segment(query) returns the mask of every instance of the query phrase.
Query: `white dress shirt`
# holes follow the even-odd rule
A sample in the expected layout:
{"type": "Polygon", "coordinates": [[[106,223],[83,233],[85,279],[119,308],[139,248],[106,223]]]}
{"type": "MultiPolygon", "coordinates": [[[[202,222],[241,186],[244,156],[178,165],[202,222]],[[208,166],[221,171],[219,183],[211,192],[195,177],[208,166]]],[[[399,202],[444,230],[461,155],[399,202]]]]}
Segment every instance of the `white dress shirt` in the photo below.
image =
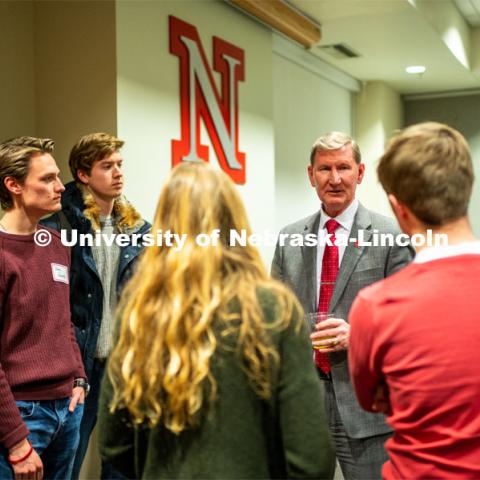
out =
{"type": "Polygon", "coordinates": [[[417,253],[414,259],[414,263],[422,263],[455,256],[471,254],[480,254],[480,241],[475,241],[471,242],[467,242],[459,244],[436,247],[428,247],[423,249],[417,253]]]}
{"type": "MultiPolygon", "coordinates": [[[[349,206],[340,214],[334,218],[340,225],[335,232],[335,235],[340,234],[344,236],[349,237],[358,208],[359,203],[356,197],[349,206]]],[[[317,247],[317,260],[316,293],[316,303],[318,306],[320,284],[322,269],[322,263],[325,246],[319,244],[317,247]]],[[[326,222],[332,218],[325,213],[322,206],[318,233],[318,238],[321,238],[324,234],[327,235],[327,231],[325,226],[326,222]],[[323,229],[325,233],[321,233],[323,229]]],[[[339,266],[341,263],[346,247],[346,245],[338,245],[339,257],[339,266]]]]}

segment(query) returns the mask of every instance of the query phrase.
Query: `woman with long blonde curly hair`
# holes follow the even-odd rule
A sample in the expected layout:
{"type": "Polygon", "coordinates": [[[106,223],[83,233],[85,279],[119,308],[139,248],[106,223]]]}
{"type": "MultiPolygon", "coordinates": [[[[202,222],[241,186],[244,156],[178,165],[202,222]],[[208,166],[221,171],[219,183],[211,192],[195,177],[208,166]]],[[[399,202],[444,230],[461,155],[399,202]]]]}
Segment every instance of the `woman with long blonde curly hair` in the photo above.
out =
{"type": "Polygon", "coordinates": [[[245,210],[236,188],[227,175],[200,162],[181,164],[174,169],[160,195],[152,232],[178,234],[186,241],[181,245],[154,245],[146,250],[121,302],[116,345],[109,360],[108,378],[104,381],[100,412],[100,440],[102,456],[131,478],[329,478],[332,473],[332,455],[322,405],[318,403],[320,385],[314,369],[308,336],[299,305],[293,295],[281,284],[269,278],[255,247],[229,244],[231,231],[251,233],[245,210]],[[200,244],[198,234],[210,235],[210,245],[200,244]]]}

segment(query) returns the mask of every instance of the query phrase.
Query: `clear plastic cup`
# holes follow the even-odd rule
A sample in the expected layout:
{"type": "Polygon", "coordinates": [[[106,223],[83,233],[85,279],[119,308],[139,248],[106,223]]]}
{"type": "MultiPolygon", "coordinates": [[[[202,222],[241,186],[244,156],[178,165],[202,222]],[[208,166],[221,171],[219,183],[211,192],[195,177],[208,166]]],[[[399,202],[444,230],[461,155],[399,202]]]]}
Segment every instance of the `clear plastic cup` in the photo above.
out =
{"type": "MultiPolygon", "coordinates": [[[[312,312],[306,314],[307,320],[310,327],[311,334],[316,331],[316,325],[319,323],[331,318],[333,318],[336,316],[332,313],[320,312],[312,312]]],[[[320,350],[330,348],[329,346],[314,346],[314,349],[320,350]]],[[[323,339],[332,339],[336,337],[326,337],[323,339]]]]}

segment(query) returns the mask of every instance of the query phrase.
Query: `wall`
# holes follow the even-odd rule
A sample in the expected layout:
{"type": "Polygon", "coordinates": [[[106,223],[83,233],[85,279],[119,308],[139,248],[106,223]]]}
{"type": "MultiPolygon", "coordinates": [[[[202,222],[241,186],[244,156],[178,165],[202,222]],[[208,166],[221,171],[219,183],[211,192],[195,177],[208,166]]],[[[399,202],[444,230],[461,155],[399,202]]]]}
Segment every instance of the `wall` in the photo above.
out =
{"type": "Polygon", "coordinates": [[[73,143],[80,135],[96,130],[116,131],[115,5],[113,1],[92,2],[70,1],[45,1],[39,2],[21,1],[1,1],[0,6],[0,27],[2,34],[0,53],[2,60],[2,74],[0,78],[0,104],[2,111],[0,118],[0,140],[21,135],[43,136],[53,138],[56,142],[56,158],[63,171],[63,179],[70,178],[66,164],[68,153],[73,143]]]}
{"type": "Polygon", "coordinates": [[[459,130],[466,138],[471,148],[476,180],[474,187],[470,204],[469,216],[476,236],[480,236],[480,184],[478,179],[480,178],[480,124],[478,120],[478,113],[480,110],[480,94],[435,98],[416,97],[407,97],[405,104],[405,124],[408,125],[424,121],[436,121],[445,123],[459,130]]]}
{"type": "Polygon", "coordinates": [[[318,211],[320,204],[314,188],[310,186],[307,174],[311,146],[320,135],[329,131],[338,130],[352,134],[351,94],[348,90],[276,54],[273,58],[275,147],[275,225],[277,230],[290,223],[318,211]]]}
{"type": "Polygon", "coordinates": [[[0,6],[0,30],[2,34],[2,40],[0,44],[0,56],[2,63],[2,73],[0,77],[0,106],[2,114],[0,116],[0,141],[20,135],[36,135],[34,99],[34,84],[35,80],[33,59],[34,55],[33,41],[34,37],[34,10],[33,3],[29,1],[20,2],[12,1],[1,1],[0,6]]]}
{"type": "MultiPolygon", "coordinates": [[[[179,58],[169,53],[168,16],[172,15],[194,25],[197,29],[210,65],[212,60],[212,35],[217,36],[245,50],[245,82],[239,82],[239,147],[246,154],[247,170],[247,183],[238,187],[247,207],[253,229],[273,228],[274,204],[273,109],[272,86],[272,52],[271,32],[221,1],[145,2],[122,1],[117,4],[118,134],[127,141],[124,151],[126,160],[125,171],[127,178],[126,193],[147,218],[152,218],[160,189],[171,168],[171,139],[180,139],[179,58]]],[[[203,129],[202,142],[210,146],[210,163],[218,168],[218,163],[208,135],[203,129]]],[[[214,72],[213,76],[219,88],[220,75],[214,72]]]]}
{"type": "Polygon", "coordinates": [[[358,190],[358,198],[365,206],[385,215],[393,217],[387,198],[377,179],[376,170],[379,159],[383,153],[386,142],[396,130],[403,127],[403,106],[400,94],[384,83],[376,81],[377,82],[366,82],[363,86],[362,91],[357,95],[355,103],[355,125],[356,137],[362,153],[362,159],[366,166],[366,171],[364,179],[358,190]]]}
{"type": "Polygon", "coordinates": [[[101,2],[63,1],[49,1],[35,2],[35,25],[34,44],[36,135],[53,138],[56,142],[55,157],[62,172],[62,180],[71,179],[68,167],[68,155],[72,146],[80,136],[96,131],[104,131],[116,134],[116,61],[115,38],[115,5],[113,1],[106,0],[101,2]]]}

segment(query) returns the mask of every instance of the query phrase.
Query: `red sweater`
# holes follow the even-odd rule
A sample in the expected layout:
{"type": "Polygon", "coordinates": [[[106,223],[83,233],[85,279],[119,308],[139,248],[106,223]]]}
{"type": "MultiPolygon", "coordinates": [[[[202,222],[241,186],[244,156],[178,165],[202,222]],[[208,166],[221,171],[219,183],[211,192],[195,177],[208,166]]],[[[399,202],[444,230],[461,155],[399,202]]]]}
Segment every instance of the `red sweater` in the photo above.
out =
{"type": "Polygon", "coordinates": [[[391,411],[387,421],[394,430],[394,435],[386,444],[390,459],[383,467],[383,476],[387,479],[453,478],[480,479],[480,255],[466,254],[422,263],[414,263],[387,279],[361,291],[352,308],[350,315],[351,333],[349,355],[352,380],[360,403],[365,410],[370,410],[377,384],[384,381],[388,387],[391,411]]]}
{"type": "Polygon", "coordinates": [[[31,235],[17,235],[0,232],[0,444],[9,449],[28,435],[28,430],[19,413],[14,400],[53,400],[71,396],[74,378],[86,377],[70,317],[69,282],[70,250],[61,244],[59,233],[49,229],[52,235],[52,243],[47,247],[36,246],[31,235]]]}

